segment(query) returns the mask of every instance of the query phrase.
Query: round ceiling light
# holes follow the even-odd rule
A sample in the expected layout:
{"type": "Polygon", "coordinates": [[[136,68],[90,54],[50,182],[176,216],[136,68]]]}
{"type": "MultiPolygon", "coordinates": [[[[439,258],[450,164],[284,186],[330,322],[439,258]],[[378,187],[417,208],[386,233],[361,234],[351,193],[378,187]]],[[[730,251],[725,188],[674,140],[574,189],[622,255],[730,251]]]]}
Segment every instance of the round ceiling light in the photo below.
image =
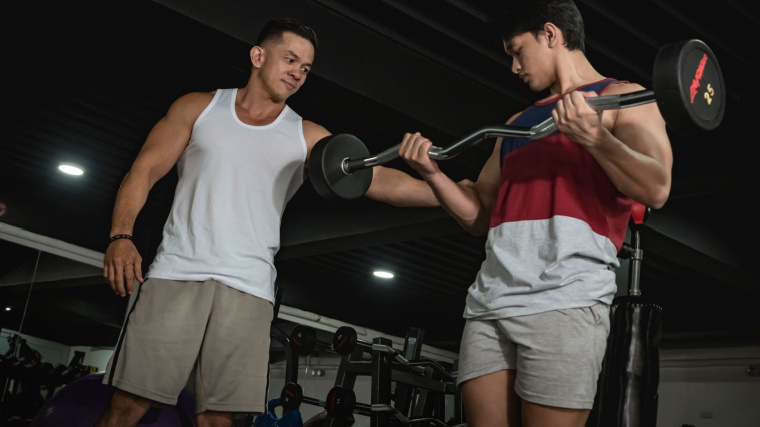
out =
{"type": "Polygon", "coordinates": [[[385,279],[390,279],[394,277],[394,274],[387,271],[377,270],[373,272],[374,276],[385,279]]]}
{"type": "Polygon", "coordinates": [[[61,163],[58,167],[58,169],[62,172],[67,174],[76,176],[83,175],[84,171],[82,168],[76,165],[69,163],[61,163]]]}

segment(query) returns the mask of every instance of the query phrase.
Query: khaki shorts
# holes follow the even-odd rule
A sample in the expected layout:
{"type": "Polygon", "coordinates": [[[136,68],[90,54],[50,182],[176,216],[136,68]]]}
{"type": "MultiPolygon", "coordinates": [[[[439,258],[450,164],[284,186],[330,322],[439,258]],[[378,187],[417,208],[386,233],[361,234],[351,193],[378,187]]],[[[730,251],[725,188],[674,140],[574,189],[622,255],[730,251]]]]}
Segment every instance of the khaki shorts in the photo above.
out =
{"type": "Polygon", "coordinates": [[[470,319],[466,321],[460,348],[457,385],[468,380],[506,369],[516,370],[515,392],[524,400],[553,407],[588,409],[592,408],[610,329],[609,306],[601,303],[590,307],[560,310],[496,320],[484,320],[470,319]]]}
{"type": "Polygon", "coordinates": [[[104,376],[104,383],[165,405],[175,405],[179,394],[187,384],[190,373],[195,369],[195,392],[196,412],[219,411],[242,413],[264,413],[267,398],[270,327],[274,309],[270,302],[234,289],[213,280],[202,282],[184,282],[160,279],[148,279],[141,286],[104,376]]]}

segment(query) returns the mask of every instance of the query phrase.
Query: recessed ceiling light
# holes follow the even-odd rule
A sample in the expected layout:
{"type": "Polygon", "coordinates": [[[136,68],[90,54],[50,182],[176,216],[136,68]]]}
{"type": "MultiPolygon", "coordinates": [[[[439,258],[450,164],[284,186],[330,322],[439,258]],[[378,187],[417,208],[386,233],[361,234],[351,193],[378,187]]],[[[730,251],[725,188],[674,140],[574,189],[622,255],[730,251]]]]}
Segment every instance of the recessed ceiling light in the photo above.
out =
{"type": "Polygon", "coordinates": [[[374,276],[385,279],[390,279],[394,277],[394,274],[390,272],[386,271],[377,270],[373,272],[374,276]]]}
{"type": "Polygon", "coordinates": [[[59,165],[58,169],[62,172],[66,173],[66,174],[78,176],[83,174],[84,170],[80,167],[76,165],[68,163],[63,163],[59,165]]]}

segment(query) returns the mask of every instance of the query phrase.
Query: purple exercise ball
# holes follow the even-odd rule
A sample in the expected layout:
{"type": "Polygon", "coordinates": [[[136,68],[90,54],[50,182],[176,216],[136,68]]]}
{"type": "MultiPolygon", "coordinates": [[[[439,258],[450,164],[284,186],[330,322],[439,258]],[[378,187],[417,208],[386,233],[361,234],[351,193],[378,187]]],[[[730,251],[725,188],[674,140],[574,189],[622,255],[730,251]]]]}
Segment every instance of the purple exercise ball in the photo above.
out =
{"type": "MultiPolygon", "coordinates": [[[[105,410],[113,393],[114,387],[102,384],[104,372],[87,375],[73,381],[57,392],[43,405],[34,418],[30,427],[55,427],[59,426],[76,427],[92,427],[97,421],[105,410]]],[[[178,401],[176,407],[160,408],[151,407],[139,422],[137,426],[172,427],[196,427],[194,398],[189,391],[183,390],[178,397],[178,401]]]]}

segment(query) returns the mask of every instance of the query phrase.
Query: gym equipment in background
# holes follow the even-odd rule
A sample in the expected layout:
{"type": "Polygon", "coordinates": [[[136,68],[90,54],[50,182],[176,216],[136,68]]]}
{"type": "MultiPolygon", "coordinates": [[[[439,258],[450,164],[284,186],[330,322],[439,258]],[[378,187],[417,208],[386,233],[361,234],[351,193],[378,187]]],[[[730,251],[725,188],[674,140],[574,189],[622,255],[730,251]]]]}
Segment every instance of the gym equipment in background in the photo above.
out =
{"type": "Polygon", "coordinates": [[[620,254],[621,258],[630,258],[628,294],[616,297],[613,301],[610,312],[611,326],[596,395],[594,406],[585,427],[655,427],[657,419],[659,375],[659,352],[662,323],[662,308],[656,303],[640,294],[640,270],[643,257],[640,241],[640,234],[644,223],[650,215],[651,209],[635,202],[629,225],[631,233],[631,245],[624,245],[620,254]]]}

